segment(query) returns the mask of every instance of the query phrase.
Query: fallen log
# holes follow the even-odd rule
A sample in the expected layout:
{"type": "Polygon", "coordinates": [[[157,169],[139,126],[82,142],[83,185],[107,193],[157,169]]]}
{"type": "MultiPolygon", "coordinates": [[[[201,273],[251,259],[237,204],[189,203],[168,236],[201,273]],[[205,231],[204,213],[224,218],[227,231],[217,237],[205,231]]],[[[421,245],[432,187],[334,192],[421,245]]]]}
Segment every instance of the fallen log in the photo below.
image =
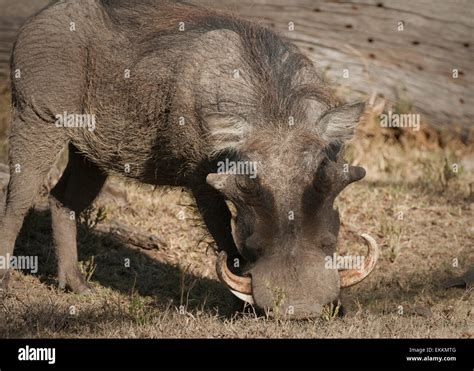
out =
{"type": "MultiPolygon", "coordinates": [[[[220,0],[191,0],[197,4],[203,4],[215,9],[229,10],[270,27],[294,41],[325,75],[337,85],[339,95],[349,100],[366,99],[376,94],[393,103],[393,109],[412,109],[421,114],[421,120],[440,127],[449,127],[452,123],[470,127],[474,119],[474,79],[472,60],[474,60],[474,7],[470,0],[343,0],[220,0]]],[[[0,83],[8,77],[10,52],[18,29],[25,19],[47,4],[49,0],[0,0],[0,83]]]]}

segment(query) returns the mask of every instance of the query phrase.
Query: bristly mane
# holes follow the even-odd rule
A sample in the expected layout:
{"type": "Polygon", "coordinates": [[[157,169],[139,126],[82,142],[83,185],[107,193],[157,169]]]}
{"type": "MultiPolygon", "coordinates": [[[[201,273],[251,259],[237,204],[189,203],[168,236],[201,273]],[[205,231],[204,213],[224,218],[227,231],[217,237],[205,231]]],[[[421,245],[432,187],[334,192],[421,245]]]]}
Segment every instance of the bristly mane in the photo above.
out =
{"type": "Polygon", "coordinates": [[[141,46],[142,55],[156,51],[161,42],[169,42],[170,38],[185,41],[199,36],[206,32],[223,29],[233,31],[239,35],[244,49],[242,56],[251,73],[251,80],[255,95],[260,100],[261,114],[271,122],[278,122],[291,116],[296,120],[304,117],[307,99],[314,99],[331,109],[338,103],[320,77],[310,83],[301,81],[302,70],[312,68],[312,62],[298,50],[295,46],[273,31],[258,24],[241,19],[237,17],[180,1],[175,2],[148,0],[101,0],[102,5],[110,18],[118,27],[133,30],[130,37],[136,37],[133,44],[141,46]],[[178,26],[180,22],[184,22],[186,32],[180,32],[178,26]]]}

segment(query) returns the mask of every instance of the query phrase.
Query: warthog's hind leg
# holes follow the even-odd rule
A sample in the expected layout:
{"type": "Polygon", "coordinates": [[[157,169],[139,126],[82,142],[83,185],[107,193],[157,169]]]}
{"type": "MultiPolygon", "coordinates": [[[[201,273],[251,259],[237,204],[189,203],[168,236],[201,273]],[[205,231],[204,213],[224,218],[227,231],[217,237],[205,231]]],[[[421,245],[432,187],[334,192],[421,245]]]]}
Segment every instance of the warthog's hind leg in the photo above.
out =
{"type": "Polygon", "coordinates": [[[106,179],[106,175],[94,164],[78,153],[74,147],[70,144],[69,153],[69,162],[57,185],[51,190],[50,199],[53,233],[58,263],[58,271],[59,287],[68,288],[77,293],[85,292],[89,287],[79,270],[78,264],[77,241],[77,230],[76,219],[79,214],[91,204],[99,193],[106,179]]]}

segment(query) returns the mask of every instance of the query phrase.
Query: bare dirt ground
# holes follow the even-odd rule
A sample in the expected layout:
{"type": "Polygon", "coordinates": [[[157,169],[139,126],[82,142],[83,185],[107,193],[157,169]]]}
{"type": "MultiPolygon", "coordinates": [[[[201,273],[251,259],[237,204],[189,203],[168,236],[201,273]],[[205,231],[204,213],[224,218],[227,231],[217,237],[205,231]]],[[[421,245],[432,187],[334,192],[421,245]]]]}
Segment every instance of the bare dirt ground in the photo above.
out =
{"type": "MultiPolygon", "coordinates": [[[[215,260],[212,243],[192,207],[193,200],[181,189],[165,190],[129,183],[113,177],[104,193],[80,220],[79,245],[81,268],[94,289],[92,295],[79,295],[59,290],[55,278],[55,260],[51,237],[50,214],[45,205],[45,190],[26,220],[17,242],[16,255],[39,255],[39,273],[15,272],[11,291],[0,299],[0,337],[93,337],[120,338],[155,337],[244,338],[249,337],[304,338],[347,337],[364,338],[421,337],[474,338],[472,277],[462,275],[474,266],[474,229],[473,225],[474,199],[473,146],[468,137],[461,140],[446,133],[436,133],[424,126],[421,131],[381,129],[376,119],[369,117],[360,127],[357,137],[347,151],[347,161],[365,166],[368,174],[364,180],[347,188],[337,200],[343,224],[339,240],[339,252],[363,253],[364,248],[353,232],[366,232],[375,237],[381,248],[381,257],[374,273],[360,284],[343,292],[342,300],[348,314],[341,318],[326,313],[319,319],[298,321],[257,316],[251,307],[246,307],[219,283],[214,270],[215,260]],[[137,233],[140,237],[134,245],[129,233],[137,233]]],[[[0,101],[0,162],[6,163],[6,131],[9,121],[9,91],[2,87],[0,101]]]]}

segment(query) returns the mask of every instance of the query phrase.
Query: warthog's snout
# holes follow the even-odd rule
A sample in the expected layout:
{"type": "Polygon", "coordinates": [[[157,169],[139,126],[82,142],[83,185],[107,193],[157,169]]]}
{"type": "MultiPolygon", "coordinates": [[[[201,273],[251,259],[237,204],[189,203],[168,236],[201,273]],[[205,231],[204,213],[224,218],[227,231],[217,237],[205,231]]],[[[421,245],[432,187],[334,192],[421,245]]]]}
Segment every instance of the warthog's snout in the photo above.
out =
{"type": "Polygon", "coordinates": [[[227,255],[223,250],[219,255],[217,261],[217,273],[220,280],[239,298],[268,312],[283,314],[291,318],[305,318],[320,315],[324,305],[331,303],[338,299],[340,288],[352,286],[362,281],[373,271],[379,256],[379,249],[374,239],[366,234],[361,234],[368,247],[368,253],[363,260],[363,264],[359,267],[351,269],[334,269],[334,266],[328,267],[327,258],[319,249],[310,253],[305,252],[297,253],[292,256],[277,255],[264,259],[258,263],[243,276],[236,275],[228,268],[227,255]]]}

